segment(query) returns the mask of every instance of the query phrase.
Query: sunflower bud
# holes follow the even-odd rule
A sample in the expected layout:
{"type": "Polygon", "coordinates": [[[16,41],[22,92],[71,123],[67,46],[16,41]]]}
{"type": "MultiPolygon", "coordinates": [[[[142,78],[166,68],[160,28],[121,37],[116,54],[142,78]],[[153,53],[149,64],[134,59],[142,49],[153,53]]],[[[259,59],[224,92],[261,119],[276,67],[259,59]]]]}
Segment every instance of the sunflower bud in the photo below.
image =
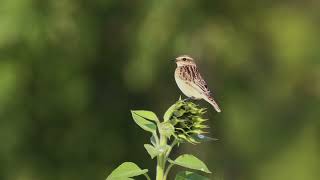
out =
{"type": "Polygon", "coordinates": [[[174,131],[172,135],[179,141],[177,142],[188,142],[194,144],[202,142],[202,140],[201,142],[202,137],[206,137],[203,134],[208,132],[203,131],[205,130],[203,129],[210,128],[202,123],[208,119],[204,119],[203,116],[206,113],[205,108],[201,108],[197,105],[191,102],[183,101],[184,100],[179,100],[173,105],[169,108],[165,115],[165,121],[170,123],[174,128],[174,131]]]}

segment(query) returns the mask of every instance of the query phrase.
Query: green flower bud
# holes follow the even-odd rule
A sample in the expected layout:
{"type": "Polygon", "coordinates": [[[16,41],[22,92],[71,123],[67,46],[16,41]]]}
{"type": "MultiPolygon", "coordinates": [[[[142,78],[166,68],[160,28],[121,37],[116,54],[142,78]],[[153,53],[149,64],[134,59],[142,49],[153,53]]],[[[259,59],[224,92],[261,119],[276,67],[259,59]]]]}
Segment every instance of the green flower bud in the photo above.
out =
{"type": "Polygon", "coordinates": [[[176,140],[181,143],[184,142],[188,142],[193,144],[200,143],[201,138],[198,138],[203,136],[203,134],[207,133],[207,132],[203,130],[209,128],[209,126],[203,124],[203,123],[208,120],[202,116],[206,113],[205,108],[201,108],[197,105],[191,102],[184,101],[182,100],[178,100],[174,105],[170,107],[165,116],[166,123],[170,123],[170,124],[173,128],[172,134],[176,140]]]}

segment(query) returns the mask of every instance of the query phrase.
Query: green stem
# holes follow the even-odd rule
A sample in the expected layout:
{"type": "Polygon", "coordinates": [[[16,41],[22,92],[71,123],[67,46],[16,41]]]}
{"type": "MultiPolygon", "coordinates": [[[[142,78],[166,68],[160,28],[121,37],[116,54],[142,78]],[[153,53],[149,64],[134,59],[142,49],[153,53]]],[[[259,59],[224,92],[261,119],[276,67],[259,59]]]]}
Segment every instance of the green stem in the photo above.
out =
{"type": "MultiPolygon", "coordinates": [[[[158,154],[157,161],[157,171],[156,180],[166,180],[164,176],[165,167],[166,161],[166,152],[164,152],[159,155],[158,154]]],[[[160,134],[160,148],[161,146],[165,147],[167,143],[167,138],[164,136],[160,134]]]]}
{"type": "MultiPolygon", "coordinates": [[[[165,154],[165,162],[169,156],[170,153],[173,148],[178,142],[177,140],[174,140],[170,146],[170,147],[165,154]]],[[[165,171],[164,175],[163,176],[163,180],[166,180],[170,170],[172,168],[173,164],[170,164],[165,171]]]]}
{"type": "Polygon", "coordinates": [[[159,145],[159,139],[157,133],[155,133],[157,132],[153,133],[153,135],[155,139],[157,145],[159,145]]]}
{"type": "Polygon", "coordinates": [[[173,148],[173,147],[179,142],[175,139],[170,146],[170,147],[166,153],[166,157],[168,157],[171,152],[171,151],[173,148]]]}
{"type": "Polygon", "coordinates": [[[167,177],[169,173],[170,170],[174,164],[170,164],[166,170],[164,175],[164,179],[167,179],[167,177]]]}
{"type": "Polygon", "coordinates": [[[145,176],[147,180],[151,180],[148,174],[145,173],[144,176],[145,176]]]}
{"type": "Polygon", "coordinates": [[[157,169],[156,180],[163,180],[164,170],[162,163],[161,156],[159,156],[157,160],[158,161],[157,164],[157,169]]]}

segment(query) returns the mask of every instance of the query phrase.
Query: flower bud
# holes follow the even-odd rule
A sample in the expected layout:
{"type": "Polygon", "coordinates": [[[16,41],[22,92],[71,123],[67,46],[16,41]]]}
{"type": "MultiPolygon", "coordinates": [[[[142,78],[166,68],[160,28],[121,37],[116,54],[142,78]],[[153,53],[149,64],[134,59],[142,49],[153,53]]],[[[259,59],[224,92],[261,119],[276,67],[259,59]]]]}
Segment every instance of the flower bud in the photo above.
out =
{"type": "Polygon", "coordinates": [[[174,132],[172,134],[178,141],[179,142],[188,142],[193,144],[200,143],[199,138],[196,137],[202,136],[202,134],[207,133],[207,132],[203,130],[210,127],[202,123],[208,119],[204,119],[203,116],[206,113],[205,108],[201,108],[197,105],[191,102],[184,101],[182,100],[178,100],[174,105],[169,108],[170,112],[167,112],[168,116],[168,120],[167,122],[171,124],[174,128],[174,132]]]}

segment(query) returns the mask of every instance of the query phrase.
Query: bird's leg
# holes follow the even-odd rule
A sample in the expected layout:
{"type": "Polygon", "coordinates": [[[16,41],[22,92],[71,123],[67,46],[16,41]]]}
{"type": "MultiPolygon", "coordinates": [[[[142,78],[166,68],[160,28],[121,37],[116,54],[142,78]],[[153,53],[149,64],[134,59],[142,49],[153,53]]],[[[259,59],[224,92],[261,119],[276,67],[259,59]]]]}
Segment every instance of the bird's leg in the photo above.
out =
{"type": "Polygon", "coordinates": [[[188,98],[181,100],[185,102],[190,100],[194,100],[196,98],[192,97],[188,97],[188,98]]]}

